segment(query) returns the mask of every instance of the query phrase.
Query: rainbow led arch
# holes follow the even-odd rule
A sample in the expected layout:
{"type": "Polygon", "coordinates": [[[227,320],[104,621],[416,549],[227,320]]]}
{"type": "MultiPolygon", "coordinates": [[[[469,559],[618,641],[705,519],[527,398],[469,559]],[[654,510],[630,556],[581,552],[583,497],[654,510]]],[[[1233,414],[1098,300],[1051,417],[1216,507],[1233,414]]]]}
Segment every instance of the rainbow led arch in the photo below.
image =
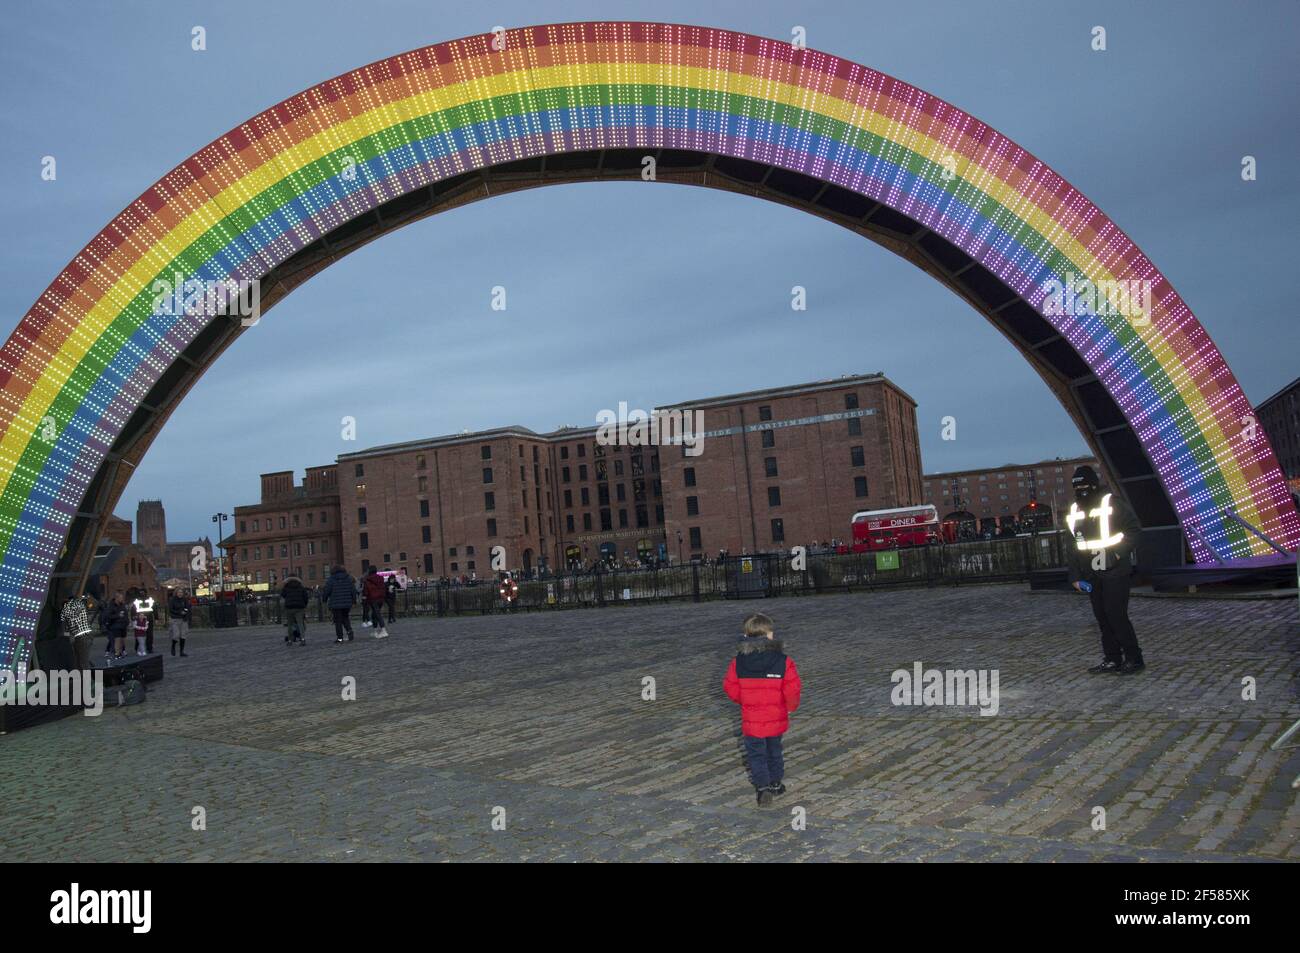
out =
{"type": "Polygon", "coordinates": [[[970,255],[1041,310],[1044,282],[1073,272],[1095,281],[1145,279],[1153,283],[1155,305],[1150,328],[1091,314],[1048,318],[1092,368],[1137,434],[1185,528],[1198,561],[1269,555],[1267,545],[1224,515],[1228,508],[1283,546],[1300,546],[1300,528],[1267,439],[1244,440],[1242,418],[1252,410],[1214,344],[1165,278],[1105,215],[1042,162],[973,117],[907,84],[850,61],[749,35],[689,26],[613,22],[551,25],[507,31],[500,50],[489,33],[408,52],[329,80],[269,109],[209,144],[142,194],[83,249],[31,308],[0,352],[0,663],[11,664],[19,639],[32,634],[74,514],[127,418],[207,320],[153,314],[151,285],[161,276],[256,279],[323,234],[397,196],[466,171],[538,155],[602,148],[669,148],[715,153],[781,166],[869,196],[922,223],[970,255]]]}

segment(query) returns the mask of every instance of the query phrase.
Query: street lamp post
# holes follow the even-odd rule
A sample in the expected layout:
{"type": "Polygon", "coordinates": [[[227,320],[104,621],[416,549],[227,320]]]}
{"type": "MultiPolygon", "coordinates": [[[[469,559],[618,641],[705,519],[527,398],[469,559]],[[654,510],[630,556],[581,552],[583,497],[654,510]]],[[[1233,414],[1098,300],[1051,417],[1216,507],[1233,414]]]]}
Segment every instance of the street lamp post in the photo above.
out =
{"type": "MultiPolygon", "coordinates": [[[[229,515],[222,512],[218,512],[212,516],[212,521],[217,524],[218,530],[218,535],[217,546],[220,551],[224,551],[224,530],[223,523],[229,519],[229,515]]],[[[224,593],[224,557],[223,552],[219,552],[218,557],[219,585],[219,591],[218,600],[220,600],[220,593],[224,593]]]]}
{"type": "Polygon", "coordinates": [[[678,549],[679,565],[682,563],[682,548],[683,536],[681,530],[677,528],[676,533],[678,549]]]}

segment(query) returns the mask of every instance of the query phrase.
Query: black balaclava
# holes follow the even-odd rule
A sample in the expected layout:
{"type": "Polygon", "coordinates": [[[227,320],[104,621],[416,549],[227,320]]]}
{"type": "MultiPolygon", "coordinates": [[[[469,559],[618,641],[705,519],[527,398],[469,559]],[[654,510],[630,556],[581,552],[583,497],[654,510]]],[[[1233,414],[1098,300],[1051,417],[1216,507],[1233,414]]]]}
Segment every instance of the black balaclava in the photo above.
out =
{"type": "Polygon", "coordinates": [[[1077,468],[1072,477],[1071,483],[1078,501],[1083,502],[1090,499],[1099,488],[1100,482],[1097,473],[1092,467],[1085,465],[1077,468]]]}

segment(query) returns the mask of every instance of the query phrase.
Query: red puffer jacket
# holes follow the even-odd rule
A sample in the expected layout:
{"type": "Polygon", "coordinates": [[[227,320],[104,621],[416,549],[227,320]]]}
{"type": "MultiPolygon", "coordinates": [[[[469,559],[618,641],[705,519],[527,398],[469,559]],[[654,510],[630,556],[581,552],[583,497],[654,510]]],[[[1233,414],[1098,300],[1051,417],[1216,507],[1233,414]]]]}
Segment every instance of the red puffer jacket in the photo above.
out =
{"type": "Polygon", "coordinates": [[[383,602],[385,598],[385,579],[376,572],[365,576],[363,580],[363,597],[370,602],[383,602]]]}
{"type": "Polygon", "coordinates": [[[739,645],[738,655],[731,662],[723,682],[724,690],[731,700],[740,704],[742,709],[742,731],[745,736],[762,738],[779,736],[789,729],[788,714],[796,711],[800,703],[802,685],[795,663],[784,654],[782,641],[760,637],[746,637],[739,645]]]}

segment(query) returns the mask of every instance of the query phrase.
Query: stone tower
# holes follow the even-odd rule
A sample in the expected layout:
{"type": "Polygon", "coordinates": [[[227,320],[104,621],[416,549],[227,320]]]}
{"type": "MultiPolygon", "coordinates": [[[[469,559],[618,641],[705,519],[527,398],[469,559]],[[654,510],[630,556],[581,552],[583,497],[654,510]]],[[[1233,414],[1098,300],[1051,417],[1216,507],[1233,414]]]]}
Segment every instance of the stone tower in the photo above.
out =
{"type": "Polygon", "coordinates": [[[136,542],[156,561],[163,559],[166,551],[167,538],[164,507],[160,500],[143,500],[138,503],[136,523],[136,542]]]}

